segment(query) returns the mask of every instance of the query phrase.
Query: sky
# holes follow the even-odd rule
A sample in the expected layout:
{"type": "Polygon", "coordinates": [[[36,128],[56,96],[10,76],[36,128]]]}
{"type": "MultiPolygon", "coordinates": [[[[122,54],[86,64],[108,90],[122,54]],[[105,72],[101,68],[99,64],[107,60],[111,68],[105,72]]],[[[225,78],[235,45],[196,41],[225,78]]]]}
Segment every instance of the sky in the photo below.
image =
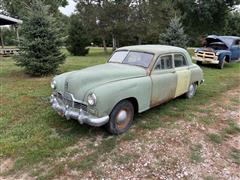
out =
{"type": "Polygon", "coordinates": [[[74,12],[76,3],[72,0],[68,0],[68,5],[67,6],[63,8],[64,7],[60,7],[59,10],[64,14],[68,16],[69,16],[74,12]]]}

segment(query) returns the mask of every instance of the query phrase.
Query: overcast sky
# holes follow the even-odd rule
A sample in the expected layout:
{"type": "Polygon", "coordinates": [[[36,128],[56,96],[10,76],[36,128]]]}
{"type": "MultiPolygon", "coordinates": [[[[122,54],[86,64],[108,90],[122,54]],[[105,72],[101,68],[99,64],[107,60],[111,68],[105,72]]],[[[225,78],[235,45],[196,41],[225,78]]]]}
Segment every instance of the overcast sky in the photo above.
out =
{"type": "Polygon", "coordinates": [[[76,3],[72,0],[68,0],[68,5],[67,6],[63,8],[64,7],[60,7],[59,10],[64,14],[68,16],[69,16],[74,12],[76,3]]]}

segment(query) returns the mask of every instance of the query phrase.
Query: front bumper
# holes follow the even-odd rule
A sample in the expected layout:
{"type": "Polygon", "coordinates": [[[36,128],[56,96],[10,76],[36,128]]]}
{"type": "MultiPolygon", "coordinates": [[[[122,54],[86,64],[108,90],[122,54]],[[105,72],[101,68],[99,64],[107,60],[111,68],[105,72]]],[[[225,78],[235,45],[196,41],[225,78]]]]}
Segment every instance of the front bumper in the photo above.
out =
{"type": "Polygon", "coordinates": [[[53,95],[50,96],[50,101],[52,108],[60,114],[60,115],[65,116],[66,119],[76,119],[81,124],[87,124],[89,125],[98,127],[103,125],[107,123],[109,120],[109,116],[100,117],[100,118],[91,115],[82,109],[78,109],[70,107],[69,106],[64,104],[64,102],[53,95]]]}
{"type": "Polygon", "coordinates": [[[196,61],[206,62],[212,64],[219,64],[219,60],[209,58],[205,58],[194,56],[192,56],[192,59],[196,61]]]}

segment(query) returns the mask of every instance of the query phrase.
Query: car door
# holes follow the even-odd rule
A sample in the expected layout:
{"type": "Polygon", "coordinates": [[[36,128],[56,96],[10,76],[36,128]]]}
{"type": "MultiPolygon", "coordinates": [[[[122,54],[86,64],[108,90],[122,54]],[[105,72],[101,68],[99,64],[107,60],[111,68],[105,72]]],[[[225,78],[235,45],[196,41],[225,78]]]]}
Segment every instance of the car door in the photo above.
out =
{"type": "Polygon", "coordinates": [[[173,62],[173,57],[172,53],[167,55],[163,55],[159,57],[158,58],[154,66],[150,76],[152,81],[152,90],[151,103],[151,107],[158,105],[169,100],[173,98],[175,94],[177,81],[177,76],[174,69],[173,62]]]}
{"type": "Polygon", "coordinates": [[[187,92],[189,86],[191,73],[188,66],[186,57],[182,54],[178,53],[180,54],[174,54],[173,59],[174,57],[174,64],[177,77],[177,84],[175,93],[174,97],[177,97],[187,92]]]}
{"type": "Polygon", "coordinates": [[[231,60],[235,60],[239,59],[240,55],[240,40],[236,40],[231,47],[230,50],[232,54],[231,55],[231,60]]]}

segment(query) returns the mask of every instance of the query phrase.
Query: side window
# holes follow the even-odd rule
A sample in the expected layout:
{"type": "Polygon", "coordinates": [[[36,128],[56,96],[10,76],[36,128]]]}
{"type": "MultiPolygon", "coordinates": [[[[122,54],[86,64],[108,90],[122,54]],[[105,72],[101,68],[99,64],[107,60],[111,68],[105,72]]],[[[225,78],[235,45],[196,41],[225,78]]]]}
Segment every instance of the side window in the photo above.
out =
{"type": "Polygon", "coordinates": [[[176,69],[178,67],[182,67],[187,65],[187,64],[186,60],[184,56],[180,54],[175,54],[174,57],[174,61],[176,69]]]}
{"type": "Polygon", "coordinates": [[[236,40],[236,45],[240,46],[240,39],[238,40],[236,40]]]}
{"type": "Polygon", "coordinates": [[[172,55],[165,55],[167,56],[162,56],[157,59],[157,63],[154,70],[159,70],[168,69],[172,69],[173,67],[172,59],[172,55]]]}

